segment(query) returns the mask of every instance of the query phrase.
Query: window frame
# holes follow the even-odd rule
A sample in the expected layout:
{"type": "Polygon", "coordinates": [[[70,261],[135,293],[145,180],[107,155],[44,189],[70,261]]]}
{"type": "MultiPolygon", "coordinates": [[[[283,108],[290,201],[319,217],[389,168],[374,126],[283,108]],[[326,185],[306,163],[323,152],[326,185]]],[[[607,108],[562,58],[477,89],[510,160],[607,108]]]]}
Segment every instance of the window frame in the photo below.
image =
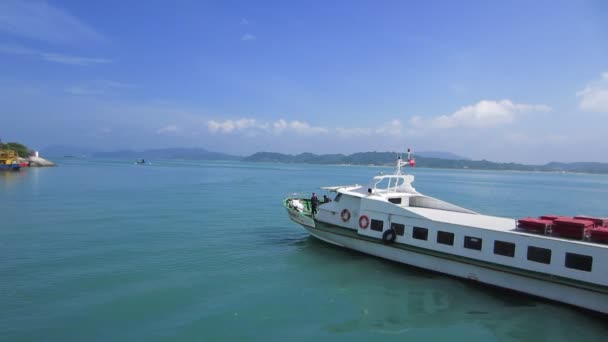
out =
{"type": "Polygon", "coordinates": [[[463,247],[467,249],[481,251],[483,246],[483,239],[478,237],[468,236],[464,236],[464,240],[463,247]],[[479,241],[474,241],[477,240],[479,241]]]}
{"type": "Polygon", "coordinates": [[[429,229],[427,228],[422,227],[414,226],[412,230],[412,238],[417,240],[428,241],[429,229]],[[421,237],[423,236],[419,236],[417,237],[418,234],[422,234],[423,231],[424,238],[421,237]]]}
{"type": "Polygon", "coordinates": [[[566,252],[565,254],[564,265],[567,268],[582,271],[588,272],[592,272],[593,264],[593,257],[588,255],[582,255],[582,254],[566,252]],[[581,267],[577,264],[582,263],[586,263],[589,262],[588,267],[581,267]]]}
{"type": "Polygon", "coordinates": [[[450,232],[438,230],[437,233],[436,239],[436,243],[449,246],[453,246],[454,245],[455,235],[453,232],[450,232]],[[443,239],[449,236],[448,241],[443,239]],[[444,238],[440,238],[440,237],[444,237],[444,238]]]}
{"type": "Polygon", "coordinates": [[[497,255],[514,258],[513,257],[515,256],[516,244],[511,242],[498,240],[495,240],[494,243],[493,254],[497,255]],[[510,250],[510,251],[506,253],[501,252],[505,250],[510,250]]]}
{"type": "Polygon", "coordinates": [[[384,220],[372,219],[374,218],[370,219],[370,230],[376,231],[379,232],[383,232],[384,230],[384,220]],[[379,230],[378,227],[374,228],[375,224],[377,227],[379,221],[380,225],[379,230]]]}
{"type": "Polygon", "coordinates": [[[533,262],[550,265],[551,264],[552,254],[552,250],[547,248],[532,246],[528,246],[527,251],[526,259],[533,262]],[[545,251],[548,251],[548,259],[547,257],[542,255],[541,253],[547,252],[545,251]]]}

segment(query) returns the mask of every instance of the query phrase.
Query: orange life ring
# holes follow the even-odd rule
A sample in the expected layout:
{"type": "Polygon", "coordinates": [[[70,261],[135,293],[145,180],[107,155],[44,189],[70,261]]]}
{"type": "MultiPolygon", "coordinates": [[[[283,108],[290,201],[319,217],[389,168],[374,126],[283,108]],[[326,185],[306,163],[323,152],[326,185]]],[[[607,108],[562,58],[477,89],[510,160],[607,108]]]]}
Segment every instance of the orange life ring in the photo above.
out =
{"type": "Polygon", "coordinates": [[[350,211],[347,209],[343,209],[341,213],[341,218],[343,222],[346,222],[350,220],[351,216],[350,211]]]}
{"type": "Polygon", "coordinates": [[[369,218],[365,215],[361,215],[359,220],[359,224],[360,228],[365,229],[369,226],[369,218]]]}

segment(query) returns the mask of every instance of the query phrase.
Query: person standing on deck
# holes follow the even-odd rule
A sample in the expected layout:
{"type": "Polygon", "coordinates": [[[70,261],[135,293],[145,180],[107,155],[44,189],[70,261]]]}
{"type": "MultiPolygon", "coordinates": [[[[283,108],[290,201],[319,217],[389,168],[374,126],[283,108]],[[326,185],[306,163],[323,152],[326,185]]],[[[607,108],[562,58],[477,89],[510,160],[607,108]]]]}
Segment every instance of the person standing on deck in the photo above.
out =
{"type": "Polygon", "coordinates": [[[312,214],[313,216],[316,215],[318,206],[319,206],[319,200],[314,192],[313,191],[311,198],[311,202],[312,214]]]}

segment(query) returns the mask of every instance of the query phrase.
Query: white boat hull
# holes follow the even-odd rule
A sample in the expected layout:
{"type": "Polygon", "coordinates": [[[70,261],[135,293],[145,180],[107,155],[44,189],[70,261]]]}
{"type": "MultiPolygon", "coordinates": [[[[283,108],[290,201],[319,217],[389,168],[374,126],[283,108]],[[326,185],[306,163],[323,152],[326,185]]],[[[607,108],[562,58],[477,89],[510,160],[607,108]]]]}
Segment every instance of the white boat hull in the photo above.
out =
{"type": "Polygon", "coordinates": [[[533,295],[573,305],[602,313],[608,314],[608,298],[606,294],[590,290],[532,278],[512,273],[504,272],[466,263],[407,250],[365,240],[334,233],[309,225],[303,224],[304,228],[317,238],[326,242],[372,255],[394,261],[442,273],[533,295]]]}

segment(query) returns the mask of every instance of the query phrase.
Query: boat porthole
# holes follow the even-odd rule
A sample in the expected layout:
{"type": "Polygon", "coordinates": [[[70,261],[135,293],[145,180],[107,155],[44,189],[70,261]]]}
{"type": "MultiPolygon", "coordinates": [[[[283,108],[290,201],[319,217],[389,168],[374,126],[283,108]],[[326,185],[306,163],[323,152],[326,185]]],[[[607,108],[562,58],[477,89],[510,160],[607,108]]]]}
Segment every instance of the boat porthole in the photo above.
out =
{"type": "Polygon", "coordinates": [[[343,222],[346,222],[350,220],[351,216],[350,211],[347,209],[343,209],[341,213],[341,218],[343,222]]]}
{"type": "Polygon", "coordinates": [[[362,215],[359,220],[359,224],[360,228],[365,229],[369,226],[369,219],[366,215],[362,215]]]}

